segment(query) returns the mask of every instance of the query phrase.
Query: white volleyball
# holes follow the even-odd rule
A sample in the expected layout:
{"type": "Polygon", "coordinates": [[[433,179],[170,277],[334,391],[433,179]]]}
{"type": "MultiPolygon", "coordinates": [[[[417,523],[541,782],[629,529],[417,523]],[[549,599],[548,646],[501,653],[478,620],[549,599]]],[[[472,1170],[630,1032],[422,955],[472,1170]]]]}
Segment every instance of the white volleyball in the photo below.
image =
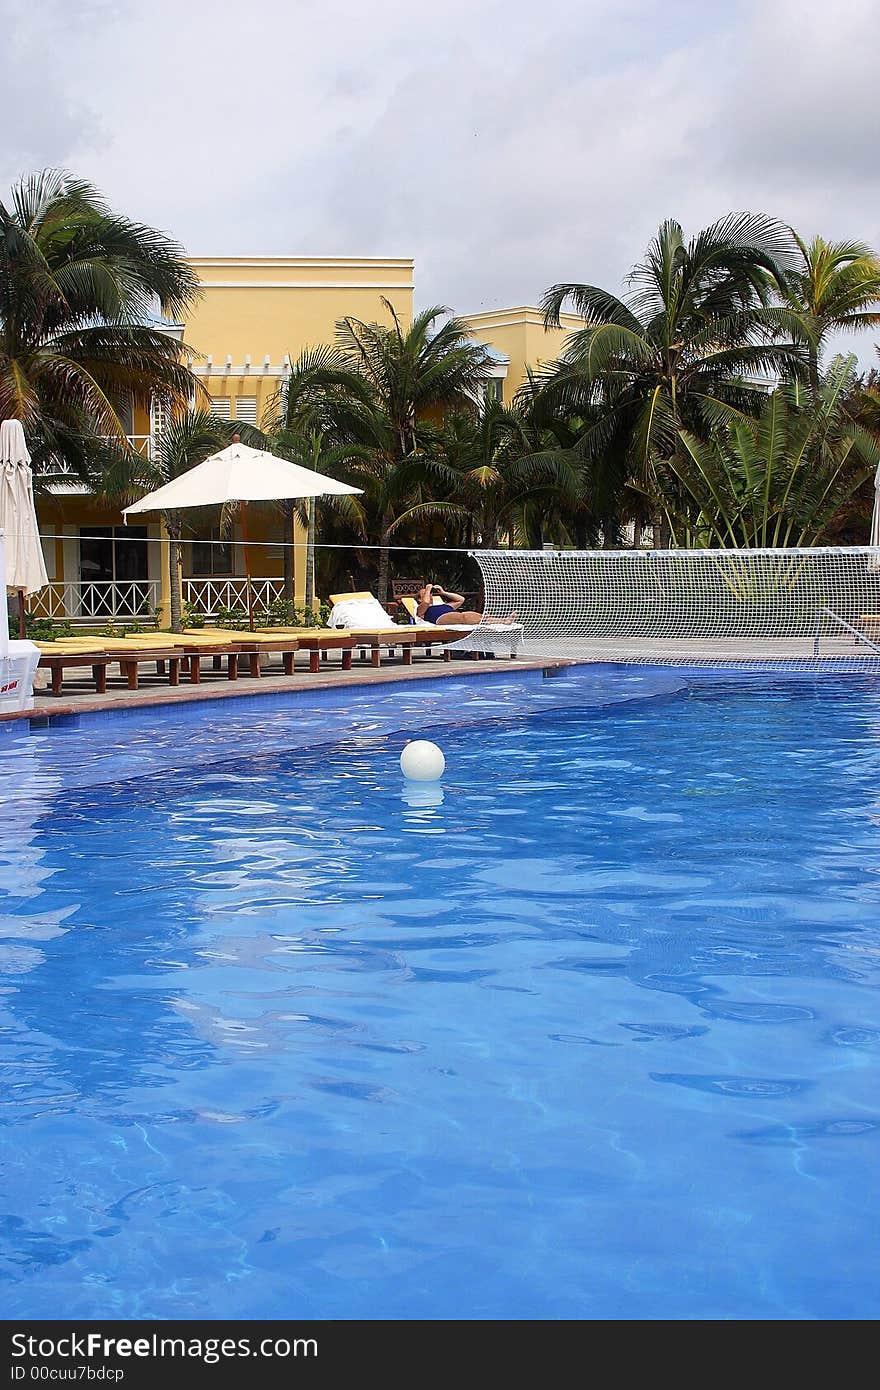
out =
{"type": "Polygon", "coordinates": [[[443,774],[446,764],[443,752],[435,743],[425,740],[415,740],[405,746],[400,756],[400,766],[404,776],[413,781],[428,782],[438,780],[443,774]]]}

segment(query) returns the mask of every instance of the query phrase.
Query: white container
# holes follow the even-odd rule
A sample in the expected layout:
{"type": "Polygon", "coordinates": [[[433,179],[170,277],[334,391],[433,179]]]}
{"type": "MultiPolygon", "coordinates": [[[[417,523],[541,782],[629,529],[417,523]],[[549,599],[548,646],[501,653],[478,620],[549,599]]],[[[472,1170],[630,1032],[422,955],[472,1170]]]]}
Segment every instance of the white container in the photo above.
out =
{"type": "MultiPolygon", "coordinates": [[[[24,640],[10,640],[9,635],[6,589],[0,595],[0,713],[32,709],[34,704],[33,689],[33,679],[41,655],[35,643],[24,640]]],[[[6,554],[5,531],[0,528],[0,575],[9,578],[6,569],[6,554]]]]}
{"type": "Polygon", "coordinates": [[[8,655],[0,655],[0,713],[32,709],[34,704],[33,679],[41,655],[35,643],[22,640],[10,640],[8,644],[8,655]]]}

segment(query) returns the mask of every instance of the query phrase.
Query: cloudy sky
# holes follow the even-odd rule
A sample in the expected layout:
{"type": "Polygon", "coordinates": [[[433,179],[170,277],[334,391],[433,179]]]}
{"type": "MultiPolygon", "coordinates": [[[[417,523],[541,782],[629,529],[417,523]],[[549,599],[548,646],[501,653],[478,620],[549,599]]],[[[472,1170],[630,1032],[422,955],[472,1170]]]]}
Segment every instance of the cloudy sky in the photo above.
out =
{"type": "Polygon", "coordinates": [[[95,182],[118,209],[173,233],[192,253],[386,254],[415,256],[418,302],[445,302],[461,312],[533,302],[553,280],[587,280],[616,288],[661,219],[672,215],[693,231],[732,209],[766,210],[810,234],[863,239],[880,247],[880,194],[876,174],[878,0],[701,0],[432,0],[263,0],[251,5],[203,0],[2,0],[0,188],[37,166],[61,165],[95,182]]]}

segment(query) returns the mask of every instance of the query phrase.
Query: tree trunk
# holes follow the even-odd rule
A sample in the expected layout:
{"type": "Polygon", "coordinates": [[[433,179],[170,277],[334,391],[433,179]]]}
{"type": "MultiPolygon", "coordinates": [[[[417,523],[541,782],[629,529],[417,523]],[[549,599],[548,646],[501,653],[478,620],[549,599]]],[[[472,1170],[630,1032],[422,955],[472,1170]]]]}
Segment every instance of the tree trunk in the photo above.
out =
{"type": "Polygon", "coordinates": [[[389,510],[382,515],[377,589],[379,602],[384,605],[387,601],[389,584],[390,568],[390,528],[394,517],[389,510]]]}
{"type": "Polygon", "coordinates": [[[308,522],[305,579],[305,606],[307,614],[311,612],[313,608],[315,595],[315,545],[316,523],[316,505],[317,499],[312,498],[308,500],[308,522]]]}
{"type": "Polygon", "coordinates": [[[654,515],[653,524],[653,548],[656,550],[664,550],[669,548],[669,543],[670,533],[668,520],[664,512],[660,512],[654,515]]]}
{"type": "Polygon", "coordinates": [[[284,522],[285,543],[283,547],[283,595],[285,600],[292,602],[294,598],[294,555],[293,542],[295,530],[294,523],[294,510],[292,505],[288,503],[282,506],[284,522]]]}
{"type": "Polygon", "coordinates": [[[813,404],[814,408],[818,406],[821,394],[821,381],[819,367],[819,352],[811,348],[808,351],[808,367],[809,381],[813,404]]]}
{"type": "Polygon", "coordinates": [[[180,539],[182,527],[180,518],[174,514],[165,514],[165,525],[170,539],[169,554],[170,571],[169,578],[171,632],[179,634],[183,631],[183,620],[181,594],[180,571],[182,554],[180,539]]]}

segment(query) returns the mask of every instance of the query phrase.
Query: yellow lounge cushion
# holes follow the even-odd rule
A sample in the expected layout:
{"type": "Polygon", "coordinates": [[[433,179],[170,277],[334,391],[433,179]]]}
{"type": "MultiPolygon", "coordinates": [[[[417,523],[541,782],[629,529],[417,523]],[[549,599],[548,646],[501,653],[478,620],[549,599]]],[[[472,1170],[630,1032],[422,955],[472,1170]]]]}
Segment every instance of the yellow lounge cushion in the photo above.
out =
{"type": "MultiPolygon", "coordinates": [[[[220,639],[221,633],[225,639],[234,643],[243,643],[251,640],[256,644],[281,642],[287,637],[295,640],[310,639],[328,640],[352,636],[348,629],[338,628],[331,629],[319,627],[287,627],[281,626],[256,630],[252,633],[247,630],[208,630],[216,633],[216,640],[220,639]]],[[[206,631],[199,628],[199,632],[206,631]]]]}
{"type": "Polygon", "coordinates": [[[328,638],[346,637],[351,635],[348,629],[340,628],[331,629],[313,626],[309,627],[281,627],[261,630],[267,638],[277,634],[280,637],[289,636],[297,638],[328,638]]]}
{"type": "MultiPolygon", "coordinates": [[[[248,630],[227,630],[222,636],[218,633],[207,634],[207,640],[218,643],[224,640],[230,643],[237,644],[251,643],[257,644],[283,641],[285,637],[291,637],[291,633],[285,630],[256,630],[252,632],[248,630]]],[[[188,635],[187,640],[193,640],[188,635]]]]}
{"type": "Polygon", "coordinates": [[[96,643],[86,646],[76,646],[64,645],[54,642],[38,642],[37,645],[41,655],[54,656],[64,655],[73,657],[93,654],[97,656],[106,655],[106,649],[96,643]]]}
{"type": "Polygon", "coordinates": [[[37,642],[37,646],[49,645],[60,648],[65,648],[71,650],[80,649],[88,649],[92,647],[99,647],[104,639],[97,637],[73,637],[69,638],[58,638],[48,639],[44,642],[37,642]]]}

